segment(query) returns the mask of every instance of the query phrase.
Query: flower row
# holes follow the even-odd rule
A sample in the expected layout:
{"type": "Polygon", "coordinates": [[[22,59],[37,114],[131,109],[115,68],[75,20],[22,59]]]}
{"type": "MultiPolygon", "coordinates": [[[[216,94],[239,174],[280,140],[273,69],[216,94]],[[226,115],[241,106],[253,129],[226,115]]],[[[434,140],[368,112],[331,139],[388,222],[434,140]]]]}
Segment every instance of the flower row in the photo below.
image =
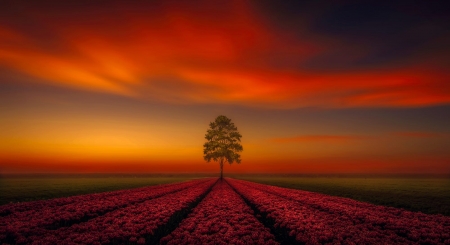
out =
{"type": "Polygon", "coordinates": [[[345,198],[305,191],[285,188],[243,181],[241,183],[249,185],[253,188],[269,192],[293,200],[315,207],[315,208],[332,212],[345,212],[345,215],[350,215],[364,222],[374,222],[384,224],[389,222],[389,220],[395,219],[399,216],[411,219],[409,222],[414,222],[421,221],[416,224],[422,225],[425,222],[444,224],[450,227],[450,221],[449,217],[442,215],[429,215],[418,212],[413,212],[402,209],[378,205],[374,205],[369,203],[357,201],[349,198],[345,198]],[[384,219],[382,220],[372,220],[373,214],[376,214],[377,219],[384,219]]]}
{"type": "Polygon", "coordinates": [[[428,215],[380,207],[373,205],[336,197],[329,197],[325,195],[264,185],[238,180],[226,179],[230,184],[264,215],[273,222],[274,227],[280,231],[286,233],[297,242],[308,244],[322,244],[327,243],[350,244],[414,244],[418,243],[425,244],[450,244],[450,233],[449,218],[437,215],[428,215]]]}
{"type": "Polygon", "coordinates": [[[225,181],[219,180],[212,190],[199,204],[188,217],[181,222],[179,227],[170,234],[160,240],[161,244],[175,245],[184,244],[278,244],[268,228],[265,228],[263,224],[258,221],[254,215],[252,210],[244,201],[225,181]]]}
{"type": "Polygon", "coordinates": [[[36,216],[30,217],[27,221],[10,219],[14,216],[3,217],[13,221],[6,224],[4,219],[0,228],[0,242],[23,244],[32,242],[45,244],[76,243],[90,243],[90,240],[104,243],[113,239],[119,239],[136,236],[144,234],[148,234],[159,225],[166,223],[171,215],[175,212],[184,208],[208,189],[217,180],[213,179],[202,179],[188,182],[181,184],[164,187],[149,189],[148,193],[138,192],[143,196],[139,200],[131,190],[129,197],[125,195],[120,195],[121,199],[116,202],[128,202],[129,205],[116,206],[113,210],[113,201],[98,201],[89,203],[78,202],[75,209],[69,209],[57,210],[47,213],[40,213],[36,212],[36,216]],[[72,222],[77,219],[71,226],[58,227],[57,229],[48,229],[48,227],[42,226],[43,220],[50,219],[52,220],[46,223],[52,223],[57,217],[72,222]],[[112,210],[100,215],[97,210],[112,210]],[[86,213],[90,215],[90,219],[80,220],[81,217],[86,217],[86,213]],[[141,202],[135,202],[136,198],[141,202]]]}
{"type": "Polygon", "coordinates": [[[53,209],[62,206],[82,202],[91,202],[100,200],[104,200],[112,198],[121,198],[121,196],[128,196],[132,194],[138,195],[144,193],[144,194],[154,189],[158,189],[171,187],[172,188],[176,188],[176,186],[183,186],[190,183],[191,182],[185,182],[168,184],[145,187],[123,190],[82,195],[66,197],[50,199],[51,200],[44,200],[16,203],[5,204],[0,206],[0,217],[5,217],[9,215],[16,215],[22,212],[41,212],[48,209],[53,209]]]}

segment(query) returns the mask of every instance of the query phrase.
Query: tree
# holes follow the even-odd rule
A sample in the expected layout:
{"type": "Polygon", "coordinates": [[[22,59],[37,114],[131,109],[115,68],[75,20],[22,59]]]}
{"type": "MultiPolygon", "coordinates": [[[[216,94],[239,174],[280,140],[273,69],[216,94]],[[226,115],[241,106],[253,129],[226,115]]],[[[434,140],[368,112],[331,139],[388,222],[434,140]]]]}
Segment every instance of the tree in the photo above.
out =
{"type": "Polygon", "coordinates": [[[220,178],[223,179],[223,165],[226,161],[231,165],[233,162],[240,163],[241,161],[239,153],[243,151],[243,147],[240,143],[242,137],[237,128],[231,120],[225,116],[221,115],[215,119],[215,121],[210,123],[205,138],[207,141],[204,145],[204,158],[208,163],[212,160],[220,164],[220,178]]]}

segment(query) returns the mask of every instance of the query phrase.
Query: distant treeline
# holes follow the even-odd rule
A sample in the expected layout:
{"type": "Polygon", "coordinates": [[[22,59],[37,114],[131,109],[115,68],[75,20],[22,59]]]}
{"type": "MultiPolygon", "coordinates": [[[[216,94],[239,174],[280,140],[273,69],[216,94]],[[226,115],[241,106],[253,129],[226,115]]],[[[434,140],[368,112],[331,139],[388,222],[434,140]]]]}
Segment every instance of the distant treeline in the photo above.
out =
{"type": "MultiPolygon", "coordinates": [[[[163,177],[184,177],[189,178],[210,177],[214,177],[218,176],[218,173],[24,173],[20,174],[17,173],[13,174],[0,174],[0,178],[73,178],[102,178],[109,177],[114,178],[123,177],[128,178],[133,177],[140,178],[163,177]]],[[[309,177],[318,177],[322,178],[326,177],[333,178],[339,177],[346,178],[420,178],[450,178],[450,174],[377,174],[337,174],[329,173],[319,174],[285,173],[287,174],[279,173],[275,174],[267,173],[229,173],[224,175],[227,177],[250,177],[248,176],[257,177],[309,177]]]]}
{"type": "Polygon", "coordinates": [[[74,173],[28,173],[24,174],[0,174],[0,178],[109,178],[107,177],[114,178],[118,178],[122,177],[127,178],[134,177],[138,178],[167,177],[167,178],[174,177],[199,178],[197,177],[213,177],[218,176],[217,173],[90,173],[86,174],[74,173]]]}
{"type": "Polygon", "coordinates": [[[450,178],[450,174],[324,174],[305,174],[297,173],[275,174],[271,174],[259,173],[257,174],[229,174],[230,177],[246,177],[250,176],[255,177],[288,177],[290,178],[295,177],[302,178],[300,177],[311,178],[315,178],[313,177],[322,178],[362,178],[450,178]]]}

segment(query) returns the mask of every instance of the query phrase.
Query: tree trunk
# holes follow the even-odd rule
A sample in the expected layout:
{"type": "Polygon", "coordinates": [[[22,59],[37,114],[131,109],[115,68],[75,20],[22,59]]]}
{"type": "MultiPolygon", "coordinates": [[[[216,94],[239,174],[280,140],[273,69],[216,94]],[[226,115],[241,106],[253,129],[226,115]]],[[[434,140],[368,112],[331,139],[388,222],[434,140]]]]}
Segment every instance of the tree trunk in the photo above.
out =
{"type": "Polygon", "coordinates": [[[221,160],[220,163],[220,179],[223,179],[223,160],[221,160]]]}

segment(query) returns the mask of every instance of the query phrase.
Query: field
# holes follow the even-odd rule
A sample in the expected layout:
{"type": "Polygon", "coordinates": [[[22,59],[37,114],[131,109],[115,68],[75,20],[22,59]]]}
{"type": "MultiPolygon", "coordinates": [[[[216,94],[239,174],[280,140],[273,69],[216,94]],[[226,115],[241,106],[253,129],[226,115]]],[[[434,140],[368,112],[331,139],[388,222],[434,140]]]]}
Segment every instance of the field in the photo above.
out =
{"type": "Polygon", "coordinates": [[[227,178],[223,180],[215,178],[199,178],[193,180],[154,186],[30,202],[14,203],[0,206],[0,243],[19,244],[263,244],[450,244],[450,217],[441,215],[431,215],[356,201],[351,199],[227,178]]]}
{"type": "Polygon", "coordinates": [[[123,176],[103,175],[76,175],[60,176],[56,175],[42,176],[31,175],[29,176],[14,176],[0,177],[0,205],[12,202],[19,202],[39,200],[61,197],[111,191],[163,184],[182,181],[194,178],[195,177],[187,175],[167,176],[131,176],[127,175],[123,176]]]}
{"type": "MultiPolygon", "coordinates": [[[[450,178],[376,177],[329,177],[319,176],[313,177],[309,176],[253,175],[234,175],[235,178],[266,184],[321,193],[336,196],[351,198],[360,201],[406,209],[412,211],[418,211],[430,214],[442,214],[450,216],[450,178]]],[[[0,178],[0,205],[10,203],[39,200],[111,191],[178,182],[202,177],[206,175],[70,175],[66,176],[50,175],[41,176],[24,176],[4,177],[0,178]]]]}
{"type": "Polygon", "coordinates": [[[361,201],[375,204],[407,209],[411,211],[418,211],[430,214],[442,214],[450,216],[450,178],[410,177],[325,177],[321,176],[317,177],[307,177],[303,176],[299,177],[285,176],[249,176],[242,175],[234,177],[241,179],[271,185],[322,193],[335,196],[346,197],[361,201]]]}

